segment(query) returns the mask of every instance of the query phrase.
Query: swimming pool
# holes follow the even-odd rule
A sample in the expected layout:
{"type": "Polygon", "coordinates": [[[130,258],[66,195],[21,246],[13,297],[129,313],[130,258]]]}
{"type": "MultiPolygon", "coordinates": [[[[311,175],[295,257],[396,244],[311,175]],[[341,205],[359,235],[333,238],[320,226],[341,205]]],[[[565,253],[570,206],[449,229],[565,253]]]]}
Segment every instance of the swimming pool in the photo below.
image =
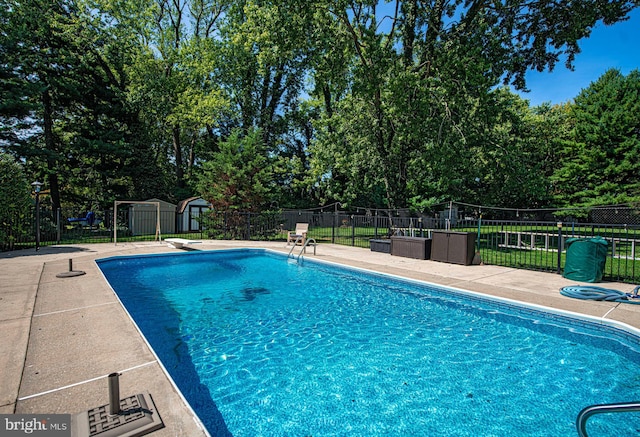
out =
{"type": "MultiPolygon", "coordinates": [[[[618,329],[489,300],[464,292],[318,262],[290,263],[282,255],[262,250],[233,250],[164,255],[107,258],[97,264],[187,400],[213,436],[373,436],[377,435],[526,436],[575,436],[575,418],[582,408],[591,404],[637,400],[640,387],[640,339],[618,329]]],[[[640,428],[640,414],[601,414],[589,420],[589,435],[637,436],[640,428]]]]}

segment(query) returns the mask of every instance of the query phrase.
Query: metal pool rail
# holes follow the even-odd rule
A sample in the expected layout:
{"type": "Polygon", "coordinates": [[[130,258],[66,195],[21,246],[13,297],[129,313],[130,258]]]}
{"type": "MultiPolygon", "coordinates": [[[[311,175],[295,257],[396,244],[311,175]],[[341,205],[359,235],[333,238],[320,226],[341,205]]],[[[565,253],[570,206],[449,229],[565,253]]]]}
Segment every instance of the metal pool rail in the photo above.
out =
{"type": "Polygon", "coordinates": [[[585,408],[579,413],[576,422],[578,433],[580,437],[588,437],[586,430],[586,424],[588,419],[595,414],[610,413],[616,413],[635,412],[640,411],[640,402],[629,402],[627,403],[620,403],[604,404],[592,405],[585,408]]]}

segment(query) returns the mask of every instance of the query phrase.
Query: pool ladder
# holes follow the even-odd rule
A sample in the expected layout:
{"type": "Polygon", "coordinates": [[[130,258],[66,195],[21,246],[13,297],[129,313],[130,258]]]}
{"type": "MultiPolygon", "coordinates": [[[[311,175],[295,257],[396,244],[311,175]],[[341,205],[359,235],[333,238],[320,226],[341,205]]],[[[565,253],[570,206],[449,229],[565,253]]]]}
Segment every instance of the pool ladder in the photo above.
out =
{"type": "Polygon", "coordinates": [[[585,408],[579,413],[576,422],[578,433],[580,437],[588,437],[586,430],[586,424],[588,419],[595,414],[607,413],[640,412],[640,402],[627,402],[625,403],[620,403],[604,404],[592,405],[585,408]]]}
{"type": "Polygon", "coordinates": [[[306,250],[307,246],[313,245],[314,253],[315,256],[316,254],[316,248],[317,244],[315,239],[311,238],[306,240],[302,248],[299,253],[297,258],[292,254],[298,243],[303,238],[302,236],[297,238],[293,246],[289,252],[288,257],[288,258],[292,258],[297,260],[299,262],[302,256],[303,252],[306,253],[306,250]]]}

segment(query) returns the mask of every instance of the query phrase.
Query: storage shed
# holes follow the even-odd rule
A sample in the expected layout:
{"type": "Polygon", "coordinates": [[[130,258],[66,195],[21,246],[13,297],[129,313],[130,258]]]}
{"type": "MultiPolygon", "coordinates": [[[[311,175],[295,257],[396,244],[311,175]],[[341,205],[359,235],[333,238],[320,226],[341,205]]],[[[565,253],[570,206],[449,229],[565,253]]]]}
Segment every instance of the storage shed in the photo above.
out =
{"type": "Polygon", "coordinates": [[[179,202],[177,208],[177,222],[178,232],[199,232],[203,229],[199,218],[203,212],[210,209],[210,204],[200,197],[190,197],[192,198],[185,199],[179,202]]]}
{"type": "MultiPolygon", "coordinates": [[[[129,228],[132,235],[152,235],[156,233],[157,215],[157,206],[154,204],[132,204],[129,208],[129,228]]],[[[160,202],[160,230],[161,234],[171,234],[175,233],[176,225],[176,205],[156,198],[145,200],[145,202],[160,202]]]]}

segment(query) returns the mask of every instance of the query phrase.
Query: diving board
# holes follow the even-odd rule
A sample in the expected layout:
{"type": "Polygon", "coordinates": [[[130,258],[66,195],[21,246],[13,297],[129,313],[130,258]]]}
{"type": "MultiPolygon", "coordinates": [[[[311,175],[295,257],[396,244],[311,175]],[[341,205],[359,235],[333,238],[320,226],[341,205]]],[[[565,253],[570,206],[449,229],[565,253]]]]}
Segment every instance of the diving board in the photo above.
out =
{"type": "Polygon", "coordinates": [[[184,246],[188,245],[201,243],[201,241],[195,240],[191,240],[180,238],[168,238],[164,240],[167,244],[170,247],[177,248],[175,249],[180,249],[184,248],[184,246]]]}

